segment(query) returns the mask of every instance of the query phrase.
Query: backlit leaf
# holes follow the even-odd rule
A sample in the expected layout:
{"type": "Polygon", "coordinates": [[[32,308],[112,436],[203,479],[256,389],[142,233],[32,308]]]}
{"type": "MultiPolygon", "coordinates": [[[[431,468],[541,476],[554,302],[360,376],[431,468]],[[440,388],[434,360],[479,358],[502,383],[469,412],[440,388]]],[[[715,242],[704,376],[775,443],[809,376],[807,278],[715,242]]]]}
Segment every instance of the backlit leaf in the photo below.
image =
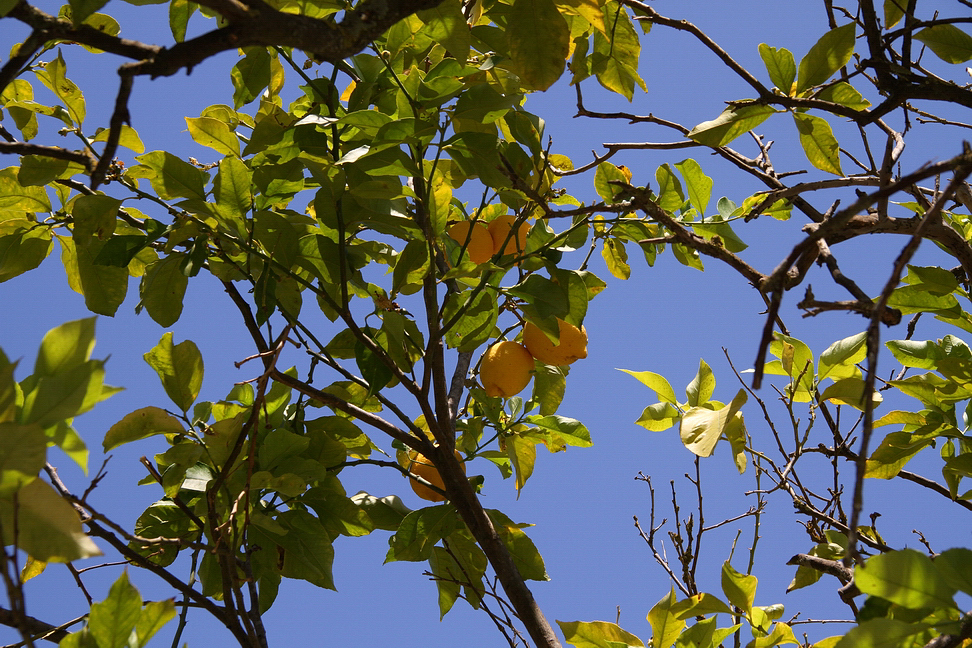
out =
{"type": "Polygon", "coordinates": [[[928,46],[939,58],[946,62],[955,64],[964,62],[972,59],[972,36],[952,24],[941,24],[927,27],[914,34],[914,38],[928,46]]]}
{"type": "Polygon", "coordinates": [[[798,131],[800,141],[809,162],[816,168],[839,176],[843,175],[840,164],[839,155],[839,145],[833,134],[829,123],[824,119],[814,115],[794,113],[793,117],[798,131]]]}
{"type": "Polygon", "coordinates": [[[568,644],[581,648],[644,648],[644,643],[636,636],[623,630],[616,624],[603,621],[583,622],[579,621],[569,622],[557,621],[568,644]]]}
{"type": "Polygon", "coordinates": [[[102,554],[94,542],[83,533],[80,520],[75,509],[46,482],[36,478],[16,493],[16,509],[12,499],[8,497],[0,498],[0,517],[4,535],[2,539],[5,545],[13,544],[14,515],[16,515],[16,526],[18,530],[17,545],[35,559],[45,562],[67,562],[102,554]]]}
{"type": "Polygon", "coordinates": [[[731,105],[723,111],[721,115],[714,120],[703,122],[694,127],[687,135],[691,139],[704,145],[714,147],[724,146],[739,136],[753,129],[777,111],[769,106],[757,104],[731,105]]]}
{"type": "Polygon", "coordinates": [[[143,356],[145,360],[157,373],[169,398],[184,412],[188,411],[198,395],[203,379],[203,360],[196,345],[190,340],[186,340],[177,345],[172,345],[172,332],[167,332],[161,338],[159,344],[143,356]]]}
{"type": "Polygon", "coordinates": [[[552,0],[515,0],[508,21],[507,33],[510,55],[525,87],[535,90],[546,90],[563,74],[569,49],[570,28],[552,0]]]}
{"type": "Polygon", "coordinates": [[[799,65],[796,90],[798,94],[811,87],[825,83],[832,75],[849,62],[854,50],[856,23],[851,22],[843,26],[830,30],[820,38],[801,61],[799,65]]]}
{"type": "Polygon", "coordinates": [[[913,609],[924,608],[956,607],[953,599],[956,589],[949,584],[927,555],[911,549],[903,549],[873,556],[855,570],[855,582],[862,592],[886,599],[904,607],[913,609]]]}

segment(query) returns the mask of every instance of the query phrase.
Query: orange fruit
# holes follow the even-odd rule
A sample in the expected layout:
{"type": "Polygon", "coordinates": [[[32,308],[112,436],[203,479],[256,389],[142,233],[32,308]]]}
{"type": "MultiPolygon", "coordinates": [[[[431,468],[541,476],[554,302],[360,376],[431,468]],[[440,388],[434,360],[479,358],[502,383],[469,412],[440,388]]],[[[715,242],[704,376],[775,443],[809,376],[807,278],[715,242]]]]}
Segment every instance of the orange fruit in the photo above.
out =
{"type": "Polygon", "coordinates": [[[587,358],[587,344],[588,340],[586,330],[583,326],[579,328],[563,321],[558,318],[559,328],[559,340],[557,344],[553,343],[541,329],[529,322],[524,326],[522,337],[523,343],[533,357],[544,364],[558,366],[571,364],[577,360],[587,358]]]}
{"type": "Polygon", "coordinates": [[[493,255],[493,244],[492,239],[487,228],[480,223],[476,222],[463,221],[452,225],[448,230],[448,234],[460,247],[466,245],[464,256],[477,265],[487,262],[493,255]]]}
{"type": "Polygon", "coordinates": [[[487,394],[492,397],[510,398],[520,392],[529,384],[534,366],[534,360],[529,351],[521,344],[511,341],[501,341],[490,346],[484,354],[480,367],[479,374],[480,379],[487,394]]]}
{"type": "Polygon", "coordinates": [[[525,222],[518,227],[514,236],[508,236],[516,218],[513,214],[505,214],[490,222],[488,229],[493,242],[493,254],[499,253],[503,255],[521,254],[525,251],[528,229],[525,222]]]}
{"type": "MultiPolygon", "coordinates": [[[[427,457],[413,450],[408,453],[409,463],[407,468],[410,474],[421,478],[444,491],[444,483],[439,472],[427,457]]],[[[440,502],[445,501],[445,497],[427,486],[413,479],[409,479],[409,483],[413,491],[422,499],[433,502],[440,502]]],[[[455,451],[455,457],[459,462],[465,474],[465,466],[458,451],[455,451]]]]}

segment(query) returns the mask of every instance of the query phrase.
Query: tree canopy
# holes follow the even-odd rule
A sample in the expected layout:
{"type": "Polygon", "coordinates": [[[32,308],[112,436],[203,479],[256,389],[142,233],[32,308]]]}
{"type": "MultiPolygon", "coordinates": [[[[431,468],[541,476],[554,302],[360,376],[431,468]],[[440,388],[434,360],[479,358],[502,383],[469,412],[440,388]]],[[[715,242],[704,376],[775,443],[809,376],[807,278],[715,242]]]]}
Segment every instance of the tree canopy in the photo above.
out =
{"type": "Polygon", "coordinates": [[[380,533],[388,538],[387,562],[417,562],[436,583],[441,616],[461,600],[489,618],[508,645],[600,647],[820,646],[962,646],[972,637],[972,618],[959,607],[972,590],[972,548],[939,548],[919,533],[921,551],[880,531],[864,495],[877,480],[902,481],[963,513],[971,509],[972,446],[966,437],[972,396],[969,295],[972,285],[972,149],[962,141],[972,104],[969,2],[821,2],[828,24],[801,58],[786,48],[786,34],[753,26],[761,69],[748,69],[698,25],[641,0],[167,0],[129,0],[123,12],[103,0],[73,0],[51,14],[24,0],[0,0],[0,24],[23,32],[0,71],[0,232],[0,281],[24,282],[57,249],[65,278],[92,314],[48,331],[30,368],[0,352],[0,530],[6,603],[0,623],[18,631],[23,646],[46,640],[73,648],[141,646],[172,621],[175,647],[193,618],[209,614],[241,647],[269,647],[263,616],[292,579],[333,590],[334,541],[380,533]],[[668,581],[652,583],[648,638],[604,620],[548,621],[530,587],[548,577],[541,551],[514,510],[487,509],[479,492],[487,482],[522,492],[537,469],[537,450],[583,452],[599,435],[570,412],[570,367],[587,356],[585,320],[599,294],[668,258],[697,271],[732,274],[751,286],[763,309],[751,369],[728,360],[718,391],[714,359],[702,360],[683,398],[661,372],[633,367],[617,383],[647,387],[640,427],[679,436],[689,480],[658,499],[650,475],[640,474],[650,496],[649,519],[634,524],[668,581]],[[170,400],[119,413],[101,440],[83,439],[73,421],[93,408],[110,408],[112,365],[95,353],[96,315],[114,317],[137,285],[137,320],[170,329],[144,355],[170,400]],[[642,60],[641,45],[660,31],[674,32],[708,52],[714,72],[746,88],[706,122],[653,113],[646,80],[664,75],[664,62],[642,60]],[[146,150],[132,92],[226,58],[233,94],[185,119],[189,137],[211,157],[203,161],[168,150],[146,150]],[[814,586],[848,617],[835,635],[785,614],[781,603],[758,605],[756,558],[770,500],[785,500],[807,535],[792,538],[775,569],[792,571],[791,591],[814,586]],[[61,480],[47,452],[54,446],[87,471],[89,445],[99,442],[105,454],[132,443],[165,448],[141,464],[143,492],[155,494],[131,529],[93,502],[104,467],[80,491],[61,480]],[[223,400],[200,399],[205,359],[192,339],[179,339],[177,323],[209,315],[184,308],[190,282],[217,281],[235,314],[225,331],[250,379],[225,386],[223,400]],[[526,99],[559,83],[571,86],[578,119],[626,127],[586,160],[564,155],[526,99]],[[83,619],[35,618],[27,581],[66,562],[91,608],[83,619]],[[703,506],[702,469],[719,446],[749,483],[749,509],[713,512],[703,506]],[[824,324],[836,315],[858,318],[860,332],[813,347],[794,336],[786,321],[797,312],[824,324]],[[368,467],[396,472],[428,506],[412,510],[395,494],[345,489],[349,476],[368,467]],[[106,552],[118,575],[106,599],[93,601],[77,566],[106,552]],[[159,15],[152,3],[166,5],[169,31],[151,43],[126,38],[119,16],[159,15]],[[171,598],[146,602],[128,577],[137,568],[170,587],[171,598]],[[931,162],[904,155],[933,129],[953,144],[931,162]],[[749,538],[718,549],[702,540],[727,523],[747,526],[749,538]],[[103,124],[87,117],[86,96],[114,91],[112,115],[103,124]],[[76,71],[108,57],[118,72],[84,88],[76,71]],[[759,190],[716,189],[712,176],[728,171],[759,190]],[[865,276],[854,276],[842,252],[875,260],[865,276]],[[657,141],[623,141],[634,125],[650,125],[657,141]],[[650,153],[667,160],[653,169],[618,164],[650,153]],[[649,111],[598,109],[609,94],[649,111]],[[595,254],[605,262],[601,277],[590,269],[595,254]],[[583,182],[597,199],[573,195],[583,182]],[[776,150],[766,133],[785,133],[776,150]],[[905,466],[921,454],[921,474],[905,466]]]}

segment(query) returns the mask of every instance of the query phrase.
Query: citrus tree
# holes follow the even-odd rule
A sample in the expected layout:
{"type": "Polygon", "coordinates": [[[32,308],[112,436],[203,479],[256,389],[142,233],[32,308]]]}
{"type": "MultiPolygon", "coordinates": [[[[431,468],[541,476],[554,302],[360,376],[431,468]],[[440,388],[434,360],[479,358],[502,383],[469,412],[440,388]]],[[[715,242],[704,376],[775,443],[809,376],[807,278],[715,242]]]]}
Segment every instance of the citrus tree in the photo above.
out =
{"type": "MultiPolygon", "coordinates": [[[[239,364],[257,368],[218,402],[199,401],[204,362],[196,345],[167,332],[145,356],[171,400],[120,415],[101,441],[104,451],[161,436],[170,447],[145,464],[145,480],[162,492],[129,530],[87,501],[91,489],[72,493],[46,459],[53,445],[83,465],[88,453],[71,421],[111,396],[104,360],[93,359],[95,319],[68,322],[45,335],[31,374],[14,379],[18,366],[0,354],[0,527],[8,607],[0,616],[28,644],[44,639],[68,646],[141,646],[178,613],[175,646],[190,615],[212,614],[240,646],[267,646],[262,617],[289,578],[331,589],[335,538],[389,532],[388,560],[426,562],[444,615],[460,598],[489,616],[509,645],[559,646],[561,640],[534,600],[528,582],[547,578],[543,558],[514,515],[485,508],[464,465],[477,457],[493,463],[518,491],[530,480],[540,445],[551,451],[592,445],[591,434],[563,402],[571,364],[587,355],[584,315],[607,283],[586,268],[597,251],[618,281],[630,277],[629,250],[641,250],[649,266],[666,253],[691,268],[738,272],[758,293],[768,309],[752,375],[727,402],[715,400],[715,374],[704,361],[682,400],[659,372],[629,371],[658,396],[637,422],[655,432],[675,427],[695,460],[698,518],[675,516],[674,560],[657,547],[655,513],[642,535],[671,580],[648,613],[654,647],[800,644],[780,605],[757,605],[753,560],[766,498],[789,498],[810,537],[796,548],[794,590],[833,574],[855,619],[846,634],[817,641],[817,646],[961,645],[972,630],[954,595],[972,592],[970,549],[924,552],[890,545],[864,521],[864,480],[902,478],[971,509],[960,483],[972,470],[959,407],[972,399],[972,353],[959,334],[972,329],[967,303],[972,264],[967,211],[972,152],[958,144],[941,162],[905,165],[905,138],[924,124],[961,131],[972,94],[959,80],[972,49],[961,1],[943,11],[895,1],[822,5],[831,26],[799,61],[782,43],[755,44],[766,69],[748,71],[699,27],[636,0],[401,1],[170,0],[167,45],[128,41],[104,1],[77,0],[51,15],[23,0],[2,0],[0,17],[29,29],[0,70],[0,150],[13,164],[0,171],[0,280],[20,280],[58,248],[68,282],[95,315],[113,316],[137,283],[139,312],[166,328],[201,313],[182,312],[190,279],[215,276],[238,314],[239,364]],[[752,90],[705,123],[680,125],[677,116],[596,111],[581,91],[595,85],[630,100],[646,86],[639,71],[640,42],[662,28],[686,33],[752,90]],[[186,118],[189,137],[212,152],[212,162],[144,148],[128,106],[134,86],[196,67],[221,52],[236,52],[232,97],[186,118]],[[51,563],[88,559],[101,553],[93,538],[172,588],[173,599],[144,603],[124,572],[76,630],[28,615],[24,583],[51,563]],[[757,504],[741,516],[755,525],[748,567],[725,561],[713,592],[697,569],[703,524],[700,464],[721,442],[756,483],[757,504]],[[524,109],[524,99],[563,78],[570,78],[582,118],[654,124],[673,133],[667,142],[610,143],[594,160],[569,160],[546,138],[543,118],[524,109]],[[789,334],[782,309],[786,292],[803,284],[816,265],[852,298],[819,299],[807,288],[799,307],[810,315],[843,310],[862,317],[862,332],[817,352],[789,334]],[[694,158],[660,165],[649,186],[609,159],[632,150],[695,149],[765,185],[762,191],[711,201],[713,182],[694,158]],[[906,242],[873,296],[840,270],[833,247],[866,234],[896,234],[906,242]],[[121,57],[114,110],[107,124],[91,124],[73,72],[91,57],[121,57]],[[400,472],[427,507],[411,511],[395,496],[345,492],[341,477],[366,464],[400,472]],[[796,212],[805,222],[776,266],[761,270],[744,255],[746,233],[784,225],[796,212]],[[781,171],[760,131],[789,121],[802,162],[781,171]],[[940,446],[944,484],[903,469],[922,450],[940,446]],[[939,340],[915,341],[918,316],[927,312],[956,331],[939,340]],[[598,199],[581,202],[564,190],[565,178],[589,174],[598,199]],[[935,266],[908,265],[922,240],[937,244],[942,260],[935,266]],[[759,444],[749,435],[742,410],[749,399],[768,430],[759,444]],[[913,315],[904,339],[881,343],[881,325],[895,325],[913,315]],[[878,376],[882,347],[904,369],[889,381],[878,376]],[[902,408],[875,419],[883,392],[901,394],[902,408]],[[772,375],[782,413],[755,391],[772,375]],[[206,28],[187,38],[189,19],[198,13],[206,28]],[[120,147],[136,154],[133,166],[118,161],[120,147]],[[288,349],[299,349],[300,363],[283,365],[288,349]]],[[[647,642],[606,621],[559,622],[562,637],[575,646],[644,646],[647,642]]]]}

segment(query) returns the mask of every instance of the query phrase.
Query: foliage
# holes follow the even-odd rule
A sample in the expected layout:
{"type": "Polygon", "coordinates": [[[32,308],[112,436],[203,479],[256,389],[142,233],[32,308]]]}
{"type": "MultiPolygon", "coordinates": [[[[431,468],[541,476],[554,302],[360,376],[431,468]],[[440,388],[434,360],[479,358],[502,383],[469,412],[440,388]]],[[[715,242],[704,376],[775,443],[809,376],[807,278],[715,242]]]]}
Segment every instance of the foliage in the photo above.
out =
{"type": "MultiPolygon", "coordinates": [[[[972,91],[956,82],[953,65],[972,59],[965,17],[922,13],[888,0],[880,17],[869,0],[829,13],[830,27],[799,61],[784,46],[758,45],[769,86],[745,69],[699,28],[636,0],[397,0],[393,2],[168,2],[173,43],[166,48],[120,39],[120,25],[98,2],[72,1],[53,17],[24,1],[5,1],[0,16],[32,30],[0,70],[0,153],[21,157],[0,173],[0,281],[27,275],[58,246],[68,282],[94,314],[114,316],[137,280],[140,312],[167,329],[183,318],[187,285],[209,275],[222,283],[248,342],[239,362],[258,366],[257,375],[214,403],[199,400],[205,364],[197,345],[167,332],[145,355],[172,403],[124,413],[104,436],[104,451],[159,436],[170,446],[145,467],[162,494],[126,531],[65,486],[45,457],[53,445],[85,467],[88,454],[71,421],[112,395],[103,360],[93,360],[95,319],[67,322],[44,337],[32,374],[16,380],[17,366],[0,353],[0,513],[10,622],[28,643],[41,635],[71,646],[141,645],[181,608],[176,645],[190,610],[214,615],[242,646],[266,646],[262,617],[288,578],[333,589],[334,540],[389,531],[388,561],[427,562],[444,616],[460,598],[487,613],[510,644],[560,645],[555,631],[535,604],[527,582],[548,578],[541,553],[518,521],[482,504],[464,463],[483,457],[522,490],[534,472],[538,445],[554,452],[593,444],[587,426],[561,413],[570,369],[534,362],[532,392],[497,396],[480,378],[478,353],[500,341],[517,341],[528,323],[556,342],[565,322],[577,330],[606,282],[586,268],[598,250],[615,280],[631,277],[630,251],[639,248],[649,266],[669,251],[678,262],[703,271],[705,256],[744,276],[765,300],[767,315],[751,386],[742,380],[728,402],[716,400],[716,375],[704,360],[681,402],[668,380],[654,371],[628,371],[658,396],[636,423],[659,433],[674,427],[698,466],[725,440],[737,472],[753,475],[757,505],[730,520],[751,519],[755,530],[745,570],[731,557],[722,564],[718,592],[700,590],[697,575],[703,518],[680,518],[675,492],[674,562],[657,548],[653,487],[651,525],[640,533],[672,582],[648,613],[653,647],[801,644],[780,604],[758,605],[754,562],[763,507],[771,495],[790,499],[811,540],[794,559],[793,590],[834,574],[856,622],[843,636],[818,641],[817,646],[958,646],[972,634],[972,621],[955,604],[956,593],[972,594],[968,548],[926,553],[891,546],[862,520],[864,480],[902,478],[971,509],[962,481],[972,473],[961,404],[972,400],[972,350],[957,335],[971,330],[969,218],[972,151],[905,172],[900,160],[913,119],[957,129],[969,127],[937,114],[939,104],[972,107],[972,91]],[[731,99],[722,114],[690,128],[660,117],[589,110],[582,91],[591,82],[628,99],[645,86],[639,67],[640,41],[659,28],[682,31],[712,52],[756,97],[731,99]],[[144,148],[127,108],[134,83],[190,69],[221,51],[237,51],[232,99],[185,118],[190,138],[213,152],[212,164],[144,148]],[[123,572],[105,602],[93,603],[83,628],[71,634],[26,615],[23,582],[47,563],[73,561],[99,554],[90,536],[103,540],[130,565],[161,577],[179,599],[145,604],[123,572]],[[523,107],[529,93],[548,89],[563,76],[575,86],[580,116],[653,124],[678,132],[675,142],[615,144],[591,163],[577,165],[545,141],[544,119],[523,107]],[[790,334],[779,313],[785,293],[804,282],[816,262],[854,299],[819,301],[809,289],[799,305],[809,316],[839,309],[864,316],[863,333],[837,341],[819,354],[790,334]],[[881,290],[872,297],[841,272],[831,248],[848,239],[886,232],[908,236],[881,290]],[[107,53],[133,60],[120,66],[115,110],[107,125],[91,125],[82,89],[70,78],[76,62],[107,53]],[[341,476],[363,464],[399,471],[443,503],[411,511],[395,496],[347,495],[341,476]],[[794,210],[809,219],[798,242],[768,274],[744,259],[744,230],[789,219],[794,210]],[[761,129],[787,120],[816,179],[798,183],[775,169],[761,129]],[[699,148],[698,155],[656,168],[653,187],[635,185],[630,171],[608,160],[621,150],[699,148]],[[697,160],[710,153],[766,185],[765,191],[712,201],[714,183],[697,160]],[[895,379],[879,380],[880,324],[897,325],[905,315],[914,315],[906,337],[883,344],[902,369],[895,379]],[[903,470],[917,453],[940,446],[943,483],[903,470]],[[564,178],[590,172],[598,202],[584,204],[562,188],[564,178]],[[918,316],[927,313],[958,331],[935,340],[914,341],[918,316]],[[910,264],[922,239],[936,243],[947,261],[931,268],[910,264]],[[887,392],[916,399],[920,405],[874,417],[887,392]],[[775,376],[780,415],[757,393],[765,375],[775,376]],[[755,410],[773,435],[768,449],[748,433],[755,410]],[[289,343],[305,353],[301,365],[282,367],[281,354],[289,343]],[[435,484],[409,468],[418,454],[432,465],[435,484]],[[209,30],[188,39],[187,23],[198,10],[209,30]],[[750,158],[731,146],[749,132],[757,152],[750,158]],[[192,578],[179,577],[169,566],[190,555],[192,578]],[[119,145],[138,155],[130,168],[115,159],[119,145]],[[338,331],[324,339],[319,313],[338,331]],[[77,140],[72,151],[54,133],[77,140]],[[828,434],[812,430],[819,414],[828,434]],[[842,209],[833,192],[851,197],[842,209]]],[[[567,643],[577,646],[643,646],[649,643],[607,621],[557,622],[567,643]]]]}

